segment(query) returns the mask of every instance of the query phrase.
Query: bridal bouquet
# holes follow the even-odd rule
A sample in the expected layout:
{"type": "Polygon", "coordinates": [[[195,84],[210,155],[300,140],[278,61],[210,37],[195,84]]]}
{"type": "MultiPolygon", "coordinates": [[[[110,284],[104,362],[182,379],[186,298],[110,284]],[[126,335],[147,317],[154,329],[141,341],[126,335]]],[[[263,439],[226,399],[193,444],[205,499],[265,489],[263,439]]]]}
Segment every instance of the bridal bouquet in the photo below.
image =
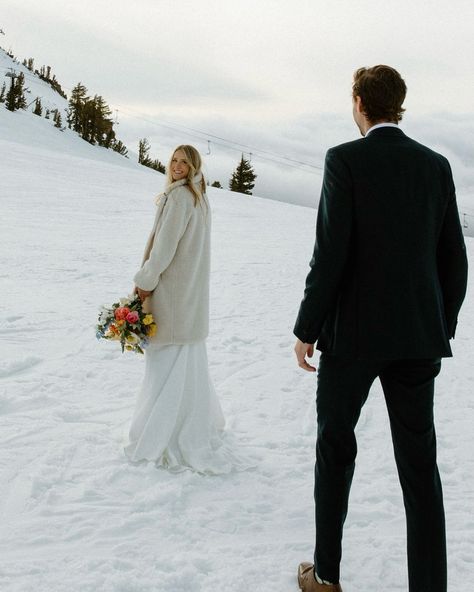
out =
{"type": "Polygon", "coordinates": [[[96,328],[96,335],[97,339],[106,339],[120,342],[122,351],[127,350],[143,354],[144,349],[148,343],[150,337],[155,335],[157,327],[152,315],[143,312],[142,305],[137,293],[127,298],[121,298],[119,302],[113,304],[111,308],[102,306],[99,316],[96,328]]]}

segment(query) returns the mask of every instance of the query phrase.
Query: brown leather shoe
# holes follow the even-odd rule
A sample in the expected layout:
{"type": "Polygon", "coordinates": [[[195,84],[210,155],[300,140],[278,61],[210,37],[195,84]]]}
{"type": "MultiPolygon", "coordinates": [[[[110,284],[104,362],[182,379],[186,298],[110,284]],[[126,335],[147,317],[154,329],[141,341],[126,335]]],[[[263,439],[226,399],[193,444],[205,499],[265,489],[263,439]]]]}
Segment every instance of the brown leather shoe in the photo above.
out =
{"type": "Polygon", "coordinates": [[[300,589],[304,592],[342,592],[341,584],[319,584],[314,577],[314,565],[308,562],[302,562],[298,568],[298,582],[300,589]]]}

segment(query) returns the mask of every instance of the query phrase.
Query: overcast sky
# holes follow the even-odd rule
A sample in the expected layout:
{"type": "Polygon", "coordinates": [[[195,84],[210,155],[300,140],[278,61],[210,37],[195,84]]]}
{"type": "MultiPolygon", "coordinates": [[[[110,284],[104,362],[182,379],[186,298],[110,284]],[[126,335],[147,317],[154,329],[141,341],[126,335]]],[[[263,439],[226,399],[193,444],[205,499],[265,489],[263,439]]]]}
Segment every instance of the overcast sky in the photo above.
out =
{"type": "Polygon", "coordinates": [[[472,0],[431,1],[415,0],[285,0],[202,0],[173,2],[166,0],[82,0],[78,3],[55,0],[2,0],[0,44],[20,58],[35,57],[35,65],[49,64],[67,92],[81,80],[92,94],[101,94],[112,107],[118,110],[118,136],[134,151],[139,137],[147,136],[152,144],[152,155],[167,161],[171,147],[180,142],[194,143],[204,154],[211,148],[206,160],[209,176],[225,184],[242,150],[251,155],[258,178],[255,192],[281,198],[293,192],[295,201],[315,204],[319,192],[320,168],[328,146],[359,137],[351,118],[351,77],[356,67],[387,63],[398,69],[408,84],[404,130],[449,156],[464,198],[474,190],[472,163],[474,135],[474,10],[472,0]],[[289,161],[278,165],[262,158],[280,159],[258,151],[264,150],[310,164],[306,167],[289,161]]]}

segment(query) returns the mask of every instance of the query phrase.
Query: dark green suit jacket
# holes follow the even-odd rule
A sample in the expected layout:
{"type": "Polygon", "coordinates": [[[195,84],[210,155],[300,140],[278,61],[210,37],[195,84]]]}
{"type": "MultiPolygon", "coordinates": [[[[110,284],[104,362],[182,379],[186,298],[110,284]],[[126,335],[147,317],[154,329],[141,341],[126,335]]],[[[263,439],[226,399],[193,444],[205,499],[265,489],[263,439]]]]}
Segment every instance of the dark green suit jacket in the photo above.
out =
{"type": "Polygon", "coordinates": [[[317,349],[333,354],[364,359],[399,359],[452,356],[449,340],[454,336],[458,313],[465,295],[467,279],[467,260],[450,165],[445,158],[408,137],[398,128],[384,127],[373,130],[367,137],[331,148],[326,155],[325,169],[318,213],[314,252],[294,333],[303,343],[317,343],[317,349]]]}

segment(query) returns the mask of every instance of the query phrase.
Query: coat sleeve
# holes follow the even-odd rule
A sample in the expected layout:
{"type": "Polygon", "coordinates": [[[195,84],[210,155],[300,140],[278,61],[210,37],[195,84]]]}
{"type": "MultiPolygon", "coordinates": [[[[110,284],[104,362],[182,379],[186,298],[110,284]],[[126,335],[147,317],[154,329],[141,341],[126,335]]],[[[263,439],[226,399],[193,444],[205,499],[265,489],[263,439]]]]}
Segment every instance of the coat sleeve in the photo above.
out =
{"type": "Polygon", "coordinates": [[[161,275],[168,267],[172,261],[178,247],[179,242],[183,235],[189,222],[191,215],[191,211],[185,200],[182,200],[177,196],[170,195],[166,204],[163,210],[161,223],[154,236],[153,243],[148,259],[144,262],[140,270],[135,274],[134,279],[136,285],[140,288],[147,291],[153,291],[157,286],[161,275]]]}
{"type": "Polygon", "coordinates": [[[349,253],[352,228],[353,209],[352,204],[352,178],[348,168],[335,149],[330,149],[326,155],[323,181],[316,226],[316,238],[313,255],[310,265],[310,271],[307,277],[305,289],[294,330],[294,334],[305,343],[316,343],[323,325],[336,300],[349,253]]]}
{"type": "Polygon", "coordinates": [[[443,296],[444,306],[449,337],[454,339],[458,315],[466,293],[468,264],[464,239],[457,206],[454,184],[450,167],[446,160],[449,180],[449,198],[438,243],[437,254],[438,272],[443,296]]]}

